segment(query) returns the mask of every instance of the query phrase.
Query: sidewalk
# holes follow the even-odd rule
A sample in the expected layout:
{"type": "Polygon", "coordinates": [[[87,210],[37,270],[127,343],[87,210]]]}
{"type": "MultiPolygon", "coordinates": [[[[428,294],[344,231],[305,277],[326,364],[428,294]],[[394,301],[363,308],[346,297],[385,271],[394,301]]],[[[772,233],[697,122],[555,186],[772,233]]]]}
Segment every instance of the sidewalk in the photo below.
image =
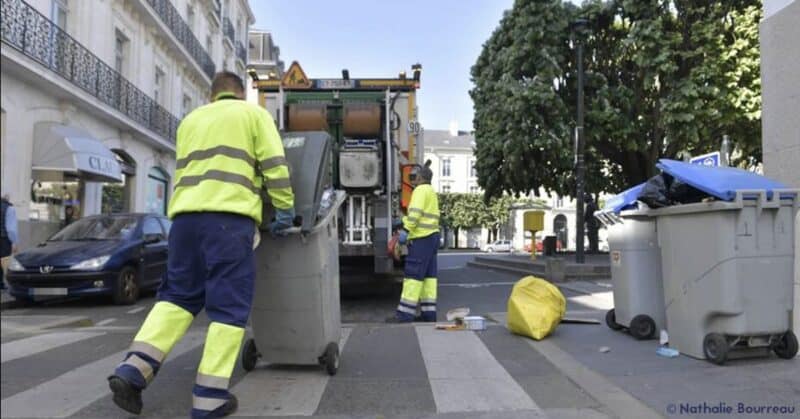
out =
{"type": "Polygon", "coordinates": [[[573,253],[565,253],[554,256],[545,256],[537,255],[537,260],[532,260],[529,254],[519,254],[483,256],[476,257],[474,261],[468,263],[469,267],[494,270],[523,275],[535,275],[549,280],[553,282],[558,282],[597,278],[610,278],[610,262],[608,254],[587,254],[583,264],[574,263],[575,257],[573,253]]]}

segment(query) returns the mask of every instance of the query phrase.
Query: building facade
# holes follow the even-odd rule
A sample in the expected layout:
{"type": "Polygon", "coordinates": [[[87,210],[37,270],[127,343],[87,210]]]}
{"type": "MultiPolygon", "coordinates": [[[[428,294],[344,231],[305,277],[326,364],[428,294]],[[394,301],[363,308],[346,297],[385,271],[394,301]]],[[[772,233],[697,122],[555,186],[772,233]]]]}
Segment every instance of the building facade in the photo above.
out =
{"type": "Polygon", "coordinates": [[[225,68],[245,75],[247,51],[243,46],[254,18],[246,0],[227,1],[209,0],[2,0],[2,109],[1,134],[2,194],[10,197],[20,220],[20,239],[22,248],[37,243],[67,223],[81,217],[106,212],[166,212],[175,166],[175,134],[181,118],[195,107],[207,103],[213,74],[225,68]]]}
{"type": "Polygon", "coordinates": [[[276,78],[279,79],[283,77],[285,64],[280,58],[280,49],[275,43],[271,32],[257,29],[250,29],[248,37],[249,44],[248,67],[248,72],[250,77],[247,78],[247,100],[252,103],[259,104],[257,89],[253,88],[253,76],[262,79],[276,78]]]}

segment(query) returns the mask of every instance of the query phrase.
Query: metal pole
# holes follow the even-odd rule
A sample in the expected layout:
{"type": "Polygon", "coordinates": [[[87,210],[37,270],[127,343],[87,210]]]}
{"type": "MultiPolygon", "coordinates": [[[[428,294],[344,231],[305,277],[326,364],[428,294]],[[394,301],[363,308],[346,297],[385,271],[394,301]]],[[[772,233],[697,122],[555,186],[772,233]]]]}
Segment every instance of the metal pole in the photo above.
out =
{"type": "Polygon", "coordinates": [[[580,33],[576,33],[575,37],[577,49],[577,70],[578,74],[577,85],[578,92],[577,99],[577,115],[576,138],[577,142],[576,159],[576,195],[577,200],[576,217],[576,263],[584,263],[585,259],[584,254],[584,179],[585,175],[584,160],[584,140],[583,136],[584,122],[584,83],[583,54],[583,44],[580,33]]]}

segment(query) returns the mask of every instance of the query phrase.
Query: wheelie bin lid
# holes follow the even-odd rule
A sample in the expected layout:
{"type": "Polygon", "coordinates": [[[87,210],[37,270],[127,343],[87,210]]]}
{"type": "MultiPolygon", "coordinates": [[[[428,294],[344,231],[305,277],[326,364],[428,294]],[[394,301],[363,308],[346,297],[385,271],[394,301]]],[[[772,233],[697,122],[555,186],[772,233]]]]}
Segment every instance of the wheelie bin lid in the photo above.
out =
{"type": "Polygon", "coordinates": [[[611,212],[618,214],[624,210],[634,208],[640,194],[646,183],[641,183],[618,194],[608,199],[601,211],[604,212],[611,212]]]}
{"type": "MultiPolygon", "coordinates": [[[[688,184],[693,187],[722,200],[731,201],[735,199],[737,190],[767,190],[767,198],[771,198],[773,189],[786,189],[787,186],[779,182],[761,175],[733,167],[715,167],[692,164],[668,159],[660,159],[657,168],[679,180],[688,184]]],[[[787,194],[786,198],[792,198],[795,194],[787,194]]],[[[781,193],[781,198],[785,197],[781,193]]]]}

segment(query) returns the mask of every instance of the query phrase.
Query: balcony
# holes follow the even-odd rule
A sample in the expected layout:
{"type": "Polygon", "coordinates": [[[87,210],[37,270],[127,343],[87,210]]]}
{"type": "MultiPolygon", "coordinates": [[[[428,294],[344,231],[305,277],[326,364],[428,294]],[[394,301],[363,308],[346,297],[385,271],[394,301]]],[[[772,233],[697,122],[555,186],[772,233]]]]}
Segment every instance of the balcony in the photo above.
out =
{"type": "Polygon", "coordinates": [[[180,121],[168,111],[126,79],[119,73],[102,61],[85,47],[23,0],[3,0],[1,14],[2,42],[59,75],[72,84],[107,105],[147,128],[165,140],[174,144],[177,128],[180,121]]]}
{"type": "Polygon", "coordinates": [[[236,45],[236,55],[243,65],[247,65],[247,50],[241,42],[237,42],[236,45]]]}
{"type": "Polygon", "coordinates": [[[202,69],[209,79],[213,78],[215,71],[215,66],[212,60],[201,44],[194,35],[192,31],[169,0],[147,0],[147,2],[155,11],[160,20],[166,25],[175,37],[202,69]]]}
{"type": "Polygon", "coordinates": [[[228,17],[223,18],[223,32],[226,38],[229,42],[231,46],[235,45],[235,31],[234,27],[228,17]]]}

